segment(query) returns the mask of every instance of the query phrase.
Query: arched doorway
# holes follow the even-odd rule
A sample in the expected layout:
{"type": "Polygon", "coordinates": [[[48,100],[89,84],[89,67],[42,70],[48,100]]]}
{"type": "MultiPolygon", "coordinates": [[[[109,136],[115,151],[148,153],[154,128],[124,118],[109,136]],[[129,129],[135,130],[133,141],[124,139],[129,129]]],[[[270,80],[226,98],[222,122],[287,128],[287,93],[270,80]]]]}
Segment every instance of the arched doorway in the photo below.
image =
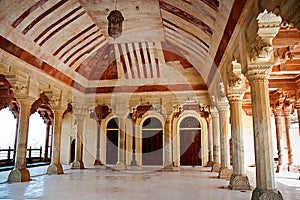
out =
{"type": "Polygon", "coordinates": [[[202,165],[201,154],[201,129],[199,120],[194,117],[185,117],[180,124],[180,165],[202,165]]]}
{"type": "Polygon", "coordinates": [[[162,165],[163,163],[163,131],[162,124],[159,119],[152,117],[146,119],[143,123],[142,128],[142,165],[162,165]]]}
{"type": "Polygon", "coordinates": [[[111,164],[113,165],[117,163],[118,159],[118,150],[119,132],[119,122],[118,118],[114,118],[110,120],[107,125],[106,138],[107,136],[106,145],[106,164],[111,164]]]}

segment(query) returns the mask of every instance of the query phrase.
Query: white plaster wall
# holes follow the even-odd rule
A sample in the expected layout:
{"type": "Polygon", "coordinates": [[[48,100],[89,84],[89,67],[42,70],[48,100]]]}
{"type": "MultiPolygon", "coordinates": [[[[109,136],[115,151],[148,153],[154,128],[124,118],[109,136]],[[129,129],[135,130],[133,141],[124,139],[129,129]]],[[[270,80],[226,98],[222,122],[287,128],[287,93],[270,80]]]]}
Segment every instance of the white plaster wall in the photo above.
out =
{"type": "Polygon", "coordinates": [[[96,154],[97,138],[97,123],[95,119],[87,118],[86,117],[84,125],[83,138],[83,163],[86,165],[93,165],[96,158],[96,154]]]}
{"type": "Polygon", "coordinates": [[[68,164],[72,162],[70,159],[71,143],[73,138],[74,139],[76,135],[76,129],[74,125],[74,121],[75,119],[73,114],[69,113],[68,113],[66,114],[65,114],[63,119],[62,122],[62,126],[61,145],[61,150],[60,154],[61,164],[68,164]]]}
{"type": "Polygon", "coordinates": [[[243,116],[242,114],[243,119],[243,123],[244,141],[244,147],[245,155],[244,153],[245,159],[245,167],[252,166],[255,164],[254,143],[253,132],[253,127],[252,116],[248,116],[243,110],[243,116]]]}

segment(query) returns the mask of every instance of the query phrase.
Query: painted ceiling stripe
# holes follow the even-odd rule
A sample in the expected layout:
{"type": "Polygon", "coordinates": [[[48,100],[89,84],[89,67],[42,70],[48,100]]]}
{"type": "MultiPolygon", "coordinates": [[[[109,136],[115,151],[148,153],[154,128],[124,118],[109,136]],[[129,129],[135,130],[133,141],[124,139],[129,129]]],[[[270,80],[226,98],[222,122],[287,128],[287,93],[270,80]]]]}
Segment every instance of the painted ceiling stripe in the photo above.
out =
{"type": "Polygon", "coordinates": [[[206,33],[207,35],[212,36],[213,31],[212,30],[209,26],[199,19],[194,17],[194,16],[174,6],[163,1],[160,1],[160,7],[166,11],[175,15],[196,26],[197,27],[199,27],[202,31],[206,33]]]}
{"type": "Polygon", "coordinates": [[[25,34],[40,21],[44,18],[50,14],[55,10],[57,9],[69,0],[63,0],[59,2],[43,13],[32,21],[22,32],[24,34],[25,34]]]}
{"type": "MultiPolygon", "coordinates": [[[[60,54],[62,55],[58,58],[61,59],[69,52],[77,46],[84,42],[86,40],[90,37],[94,35],[96,35],[96,33],[100,30],[97,30],[95,31],[84,37],[84,38],[77,42],[73,45],[71,46],[62,54],[60,54]]],[[[103,34],[99,35],[102,36],[102,35],[103,34]]]]}
{"type": "Polygon", "coordinates": [[[11,25],[11,26],[15,28],[27,17],[38,8],[48,1],[49,0],[41,0],[37,2],[27,10],[21,14],[22,15],[18,17],[11,25]]]}
{"type": "Polygon", "coordinates": [[[39,36],[35,38],[37,39],[34,39],[34,42],[36,42],[41,39],[42,35],[43,36],[53,28],[66,19],[72,15],[80,9],[83,7],[81,6],[78,7],[70,12],[60,19],[48,27],[41,33],[38,35],[39,36]]]}
{"type": "Polygon", "coordinates": [[[179,84],[165,85],[161,84],[163,85],[153,85],[133,86],[119,86],[113,87],[115,86],[107,87],[94,87],[86,88],[85,93],[85,94],[100,93],[108,93],[116,92],[133,93],[150,92],[154,92],[179,91],[190,91],[203,90],[207,90],[208,88],[206,84],[179,84]]]}
{"type": "MultiPolygon", "coordinates": [[[[128,75],[126,65],[124,56],[122,52],[122,49],[120,44],[116,44],[116,50],[118,53],[120,57],[121,66],[119,67],[122,67],[124,74],[123,74],[125,77],[125,79],[128,79],[128,75]]],[[[122,78],[121,76],[120,78],[122,78]]]]}
{"type": "Polygon", "coordinates": [[[106,40],[103,40],[99,42],[90,48],[86,51],[84,52],[73,60],[69,65],[71,67],[82,57],[85,55],[89,54],[90,52],[96,48],[96,47],[101,45],[101,43],[102,43],[106,40]]]}
{"type": "MultiPolygon", "coordinates": [[[[176,43],[182,46],[184,48],[182,49],[187,49],[199,56],[203,59],[205,59],[206,55],[203,55],[205,54],[199,52],[196,50],[194,49],[196,48],[191,48],[191,46],[185,42],[183,41],[181,40],[183,39],[178,38],[175,34],[169,31],[167,32],[166,33],[166,37],[172,39],[170,40],[174,41],[178,42],[176,43]]],[[[171,42],[173,43],[175,42],[171,42]]]]}
{"type": "Polygon", "coordinates": [[[141,76],[140,69],[139,68],[138,57],[137,53],[138,49],[135,49],[135,44],[133,43],[132,42],[133,54],[135,66],[137,72],[137,76],[140,80],[141,76]]]}
{"type": "Polygon", "coordinates": [[[169,24],[178,29],[192,36],[196,39],[207,48],[203,48],[207,53],[209,48],[209,45],[206,43],[201,39],[192,33],[184,29],[183,29],[172,22],[169,21],[165,19],[162,19],[164,20],[162,21],[167,23],[163,23],[163,25],[170,29],[174,30],[175,32],[176,30],[173,29],[169,26],[167,25],[169,24]]]}
{"type": "Polygon", "coordinates": [[[43,38],[45,39],[38,44],[41,46],[45,44],[45,42],[46,42],[52,37],[56,34],[61,30],[74,21],[86,13],[87,12],[83,11],[77,15],[73,18],[66,22],[56,29],[45,38],[43,38]]]}
{"type": "Polygon", "coordinates": [[[216,11],[218,10],[219,5],[219,1],[217,0],[200,0],[216,11]]]}
{"type": "Polygon", "coordinates": [[[166,29],[165,34],[174,37],[172,38],[178,42],[176,43],[179,43],[186,47],[188,49],[194,52],[199,56],[203,58],[204,58],[208,55],[207,52],[204,52],[202,46],[196,43],[192,40],[190,38],[186,38],[182,37],[182,35],[178,33],[173,31],[170,29],[166,29]]]}
{"type": "Polygon", "coordinates": [[[132,63],[134,62],[132,60],[134,59],[130,54],[129,46],[128,45],[130,44],[126,43],[125,42],[125,47],[128,60],[129,63],[130,73],[132,77],[132,79],[134,79],[136,75],[135,74],[133,68],[134,70],[134,67],[132,63]]]}
{"type": "Polygon", "coordinates": [[[40,70],[54,78],[66,84],[71,86],[76,89],[77,89],[82,92],[85,92],[85,88],[80,84],[75,81],[67,75],[45,62],[30,53],[23,49],[17,46],[5,38],[0,35],[0,48],[12,55],[40,70]]]}
{"type": "Polygon", "coordinates": [[[246,3],[246,1],[235,1],[231,10],[224,32],[214,59],[214,61],[211,67],[207,81],[207,85],[210,85],[217,71],[217,69],[221,61],[222,57],[222,56],[224,53],[230,40],[234,30],[238,22],[240,16],[243,10],[246,3]]]}
{"type": "Polygon", "coordinates": [[[64,59],[64,63],[66,63],[76,54],[82,50],[86,47],[88,46],[98,39],[102,37],[102,35],[100,35],[96,37],[84,45],[79,48],[70,55],[68,57],[65,61],[64,59]]]}
{"type": "Polygon", "coordinates": [[[80,36],[84,34],[96,26],[97,25],[93,24],[91,25],[82,31],[71,38],[63,44],[60,48],[56,50],[53,54],[55,56],[63,49],[73,41],[80,37],[80,36]]]}

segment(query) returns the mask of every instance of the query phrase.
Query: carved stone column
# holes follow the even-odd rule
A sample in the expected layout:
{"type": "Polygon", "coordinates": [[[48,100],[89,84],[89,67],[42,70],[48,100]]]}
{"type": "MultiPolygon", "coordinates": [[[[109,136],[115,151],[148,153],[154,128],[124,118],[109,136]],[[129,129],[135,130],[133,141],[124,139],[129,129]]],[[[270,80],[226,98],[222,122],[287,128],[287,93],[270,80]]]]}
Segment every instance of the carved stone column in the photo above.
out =
{"type": "Polygon", "coordinates": [[[27,170],[26,165],[27,141],[28,143],[28,130],[30,114],[31,106],[34,101],[34,100],[28,97],[26,98],[19,98],[18,100],[20,107],[20,111],[18,121],[19,119],[18,125],[19,123],[18,130],[16,149],[16,153],[15,160],[14,169],[9,173],[8,180],[9,183],[16,182],[22,182],[29,181],[30,179],[30,172],[27,170]]]}
{"type": "Polygon", "coordinates": [[[43,161],[46,162],[50,161],[49,160],[48,153],[49,155],[49,140],[50,132],[51,124],[51,120],[49,120],[46,124],[46,131],[45,144],[44,157],[43,161]]]}
{"type": "Polygon", "coordinates": [[[73,163],[71,168],[74,169],[84,169],[84,164],[82,159],[83,149],[83,144],[82,139],[83,137],[84,127],[83,125],[85,117],[88,115],[88,111],[86,107],[82,105],[78,104],[77,106],[76,103],[73,107],[74,115],[76,116],[77,120],[77,129],[76,138],[75,155],[75,159],[73,163]]]}
{"type": "Polygon", "coordinates": [[[172,158],[172,140],[171,123],[171,114],[167,114],[164,126],[164,148],[163,146],[164,154],[164,166],[163,171],[173,171],[172,158]]]}
{"type": "Polygon", "coordinates": [[[232,148],[233,170],[229,183],[229,187],[234,190],[249,190],[251,189],[248,177],[245,173],[244,158],[244,147],[242,117],[242,100],[246,89],[245,85],[245,81],[241,71],[241,65],[235,61],[232,62],[232,67],[229,73],[229,84],[227,95],[229,102],[230,106],[231,126],[232,148]]]}
{"type": "Polygon", "coordinates": [[[284,115],[285,125],[286,141],[287,147],[288,163],[288,171],[292,171],[293,165],[293,158],[292,149],[290,133],[290,126],[291,120],[290,115],[292,112],[292,104],[287,99],[284,103],[284,115]]]}
{"type": "Polygon", "coordinates": [[[60,109],[53,109],[54,115],[54,130],[52,140],[52,154],[51,163],[47,170],[47,174],[49,175],[58,174],[64,174],[62,166],[60,162],[60,158],[61,140],[62,120],[62,115],[63,117],[64,110],[60,109]]]}
{"type": "Polygon", "coordinates": [[[223,99],[219,99],[219,101],[217,104],[217,108],[219,112],[219,117],[220,135],[220,139],[221,159],[221,168],[220,168],[218,177],[226,179],[226,178],[230,178],[232,173],[232,169],[230,167],[230,161],[229,142],[229,133],[228,129],[229,125],[229,106],[228,101],[223,99]]]}
{"type": "Polygon", "coordinates": [[[281,18],[272,13],[265,12],[258,15],[258,36],[256,39],[256,44],[251,53],[245,74],[249,81],[251,89],[252,110],[253,116],[253,124],[254,140],[255,152],[256,174],[256,187],[252,194],[252,200],[267,199],[283,199],[282,195],[275,186],[274,160],[271,127],[271,122],[270,103],[268,89],[268,79],[274,60],[273,48],[271,45],[271,41],[278,32],[281,22],[281,18]]]}
{"type": "Polygon", "coordinates": [[[296,100],[298,101],[295,103],[295,108],[297,111],[298,122],[299,132],[299,137],[300,135],[300,100],[296,100]]]}
{"type": "Polygon", "coordinates": [[[96,158],[94,162],[94,165],[100,165],[102,166],[103,164],[100,159],[100,145],[101,127],[101,123],[103,119],[104,119],[109,115],[110,111],[109,107],[104,105],[97,105],[99,106],[95,107],[94,111],[90,113],[90,117],[95,119],[97,123],[97,130],[96,147],[96,158]]]}
{"type": "Polygon", "coordinates": [[[206,119],[206,120],[208,127],[208,161],[206,166],[208,167],[212,167],[214,163],[213,160],[213,140],[212,125],[212,121],[211,116],[208,116],[206,119]]]}
{"type": "Polygon", "coordinates": [[[285,163],[282,161],[284,160],[283,153],[284,142],[283,139],[283,134],[284,122],[282,105],[277,105],[275,109],[273,111],[275,120],[276,134],[277,151],[278,159],[278,164],[276,170],[276,172],[284,171],[287,169],[285,163]]]}
{"type": "Polygon", "coordinates": [[[100,159],[100,140],[101,128],[100,123],[97,123],[97,136],[96,141],[97,139],[96,144],[96,158],[94,162],[94,165],[103,165],[103,164],[100,159]]]}
{"type": "Polygon", "coordinates": [[[212,124],[213,144],[213,161],[212,172],[219,172],[221,166],[220,163],[220,143],[219,118],[219,114],[216,108],[214,107],[213,106],[211,110],[212,124]]]}
{"type": "Polygon", "coordinates": [[[126,145],[125,142],[126,132],[125,128],[126,120],[127,116],[125,115],[119,115],[119,128],[120,128],[119,132],[119,136],[118,153],[118,163],[117,161],[115,169],[120,170],[126,170],[127,168],[125,157],[125,149],[126,145]]]}

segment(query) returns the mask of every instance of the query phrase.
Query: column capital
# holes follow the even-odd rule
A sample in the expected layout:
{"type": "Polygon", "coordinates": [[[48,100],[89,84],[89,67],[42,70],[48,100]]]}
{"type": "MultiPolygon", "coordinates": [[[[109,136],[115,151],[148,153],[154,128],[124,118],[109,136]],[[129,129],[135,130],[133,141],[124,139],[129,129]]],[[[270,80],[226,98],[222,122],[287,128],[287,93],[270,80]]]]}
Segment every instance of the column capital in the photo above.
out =
{"type": "Polygon", "coordinates": [[[271,69],[273,65],[272,63],[259,63],[255,64],[248,64],[246,73],[245,74],[245,75],[250,82],[253,81],[259,80],[268,81],[269,75],[271,71],[271,69]]]}
{"type": "Polygon", "coordinates": [[[283,108],[284,114],[285,116],[289,116],[293,111],[293,103],[288,99],[284,101],[283,104],[283,108]]]}
{"type": "Polygon", "coordinates": [[[241,101],[242,100],[246,89],[245,78],[243,74],[242,73],[241,64],[236,61],[238,60],[233,60],[235,61],[232,61],[230,69],[229,67],[228,75],[228,79],[227,98],[230,102],[239,101],[241,101]]]}
{"type": "Polygon", "coordinates": [[[76,116],[77,119],[84,119],[87,115],[88,117],[89,111],[88,107],[83,104],[84,103],[74,103],[72,108],[75,116],[76,116]]]}
{"type": "Polygon", "coordinates": [[[52,109],[54,113],[54,115],[63,115],[65,111],[65,109],[59,108],[52,108],[52,109]]]}
{"type": "Polygon", "coordinates": [[[217,110],[220,112],[225,111],[229,111],[229,105],[228,101],[219,101],[217,104],[217,110]]]}
{"type": "Polygon", "coordinates": [[[216,118],[220,116],[219,115],[218,111],[215,107],[211,109],[210,112],[212,118],[216,118]]]}
{"type": "Polygon", "coordinates": [[[270,14],[265,10],[264,12],[259,14],[257,18],[258,24],[258,30],[257,35],[254,42],[250,48],[251,49],[248,56],[248,64],[245,75],[250,81],[261,80],[265,81],[269,78],[269,74],[274,63],[274,56],[272,44],[272,40],[277,34],[280,28],[281,21],[282,21],[280,16],[277,16],[271,12],[270,14]]]}
{"type": "Polygon", "coordinates": [[[298,110],[300,109],[300,100],[297,100],[294,104],[294,108],[298,110]]]}

